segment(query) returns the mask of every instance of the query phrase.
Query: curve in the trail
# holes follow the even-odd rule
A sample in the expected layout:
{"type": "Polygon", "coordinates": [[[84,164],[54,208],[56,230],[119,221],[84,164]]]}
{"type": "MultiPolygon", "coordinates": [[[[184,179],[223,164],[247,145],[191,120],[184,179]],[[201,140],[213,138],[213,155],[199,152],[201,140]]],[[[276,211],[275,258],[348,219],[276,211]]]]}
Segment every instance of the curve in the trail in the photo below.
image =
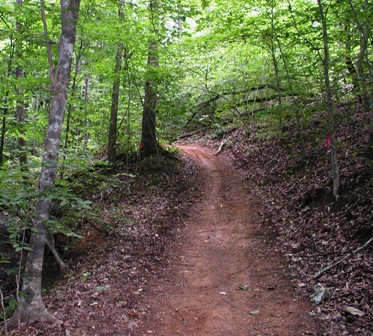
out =
{"type": "Polygon", "coordinates": [[[314,321],[308,316],[309,306],[307,302],[297,296],[286,274],[288,270],[278,255],[269,249],[258,229],[253,211],[252,198],[244,188],[240,178],[228,159],[223,156],[215,156],[209,150],[196,146],[181,146],[182,151],[199,165],[203,180],[203,196],[201,202],[194,208],[190,218],[186,224],[186,230],[176,256],[170,262],[170,268],[166,271],[174,275],[163,283],[153,307],[156,314],[149,332],[156,335],[169,336],[181,335],[190,336],[209,335],[213,336],[292,335],[314,334],[314,321]]]}

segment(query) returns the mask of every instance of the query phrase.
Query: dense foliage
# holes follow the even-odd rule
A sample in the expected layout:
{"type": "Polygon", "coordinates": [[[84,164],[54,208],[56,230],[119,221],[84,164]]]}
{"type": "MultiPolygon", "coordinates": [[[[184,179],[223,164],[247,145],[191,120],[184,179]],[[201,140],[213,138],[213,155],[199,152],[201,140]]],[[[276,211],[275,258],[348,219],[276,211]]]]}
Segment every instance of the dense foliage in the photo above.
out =
{"type": "MultiPolygon", "coordinates": [[[[295,120],[301,122],[312,114],[316,107],[310,101],[322,103],[325,90],[323,82],[323,48],[320,16],[315,2],[302,0],[281,2],[273,0],[256,2],[240,1],[203,1],[201,5],[196,1],[159,1],[159,21],[157,29],[159,48],[160,67],[152,72],[158,83],[157,130],[161,141],[173,140],[195,112],[194,122],[198,125],[204,122],[220,125],[222,118],[234,119],[248,127],[254,114],[259,114],[270,122],[282,126],[295,120]]],[[[148,46],[153,24],[145,1],[83,1],[81,9],[75,53],[75,67],[70,89],[69,109],[65,120],[64,151],[69,160],[87,150],[91,153],[106,152],[110,105],[117,49],[120,44],[125,48],[127,66],[123,66],[119,75],[122,79],[119,98],[118,133],[117,145],[122,152],[136,151],[141,137],[141,118],[148,46]],[[122,18],[117,15],[119,6],[123,12],[122,18]]],[[[0,154],[3,164],[10,164],[25,150],[31,159],[38,160],[44,137],[50,99],[46,42],[56,52],[58,45],[59,9],[54,0],[45,4],[49,31],[47,37],[44,32],[38,2],[26,1],[20,6],[15,1],[3,0],[1,6],[1,86],[4,144],[0,154]],[[20,125],[14,117],[18,100],[23,100],[26,111],[26,120],[20,125]],[[25,148],[19,148],[16,143],[22,128],[26,142],[25,148]],[[23,68],[23,76],[16,76],[17,67],[23,68]]],[[[371,39],[371,16],[367,1],[346,1],[324,4],[329,38],[330,60],[330,78],[334,97],[338,102],[372,92],[371,39]]]]}

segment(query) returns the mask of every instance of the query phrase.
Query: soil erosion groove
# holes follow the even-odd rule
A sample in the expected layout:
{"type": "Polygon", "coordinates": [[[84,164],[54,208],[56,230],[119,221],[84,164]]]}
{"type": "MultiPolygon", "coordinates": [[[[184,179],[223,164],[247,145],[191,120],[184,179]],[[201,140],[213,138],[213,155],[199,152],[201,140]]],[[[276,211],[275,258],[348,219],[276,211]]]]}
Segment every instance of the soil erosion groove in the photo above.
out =
{"type": "Polygon", "coordinates": [[[203,181],[202,189],[203,195],[200,203],[191,210],[191,217],[187,220],[185,232],[174,256],[170,259],[170,267],[166,271],[170,277],[161,282],[156,294],[156,298],[151,306],[156,315],[147,329],[149,333],[161,336],[181,335],[190,336],[209,335],[213,336],[290,335],[315,334],[315,322],[308,315],[310,308],[308,302],[296,294],[287,275],[288,270],[280,256],[270,249],[259,231],[253,208],[253,196],[246,191],[239,176],[228,158],[222,155],[216,156],[207,149],[197,146],[179,146],[182,151],[199,165],[203,181]]]}

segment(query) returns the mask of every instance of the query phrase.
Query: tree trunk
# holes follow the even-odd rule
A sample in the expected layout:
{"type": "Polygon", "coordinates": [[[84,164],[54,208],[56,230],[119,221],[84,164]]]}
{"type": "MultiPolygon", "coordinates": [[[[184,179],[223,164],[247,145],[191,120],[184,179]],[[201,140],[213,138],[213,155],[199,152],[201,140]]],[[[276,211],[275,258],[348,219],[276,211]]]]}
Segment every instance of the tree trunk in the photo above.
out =
{"type": "MultiPolygon", "coordinates": [[[[154,74],[148,72],[147,77],[145,85],[145,92],[143,112],[141,149],[145,155],[153,155],[159,153],[159,145],[157,140],[156,131],[156,115],[158,95],[157,92],[157,80],[154,76],[154,74]]],[[[148,54],[148,67],[153,68],[159,66],[158,62],[158,58],[157,51],[158,46],[156,41],[151,41],[150,44],[148,54]]]]}
{"type": "Polygon", "coordinates": [[[353,84],[353,91],[357,93],[361,92],[360,91],[360,84],[358,78],[357,71],[353,62],[352,59],[351,42],[352,44],[351,37],[351,25],[349,21],[345,22],[345,26],[344,29],[346,36],[346,41],[344,46],[345,48],[345,64],[349,75],[350,75],[352,86],[353,84]]]}
{"type": "Polygon", "coordinates": [[[150,17],[153,29],[152,32],[154,35],[149,43],[147,66],[148,67],[146,76],[142,126],[142,136],[140,148],[145,156],[158,154],[160,150],[160,147],[157,140],[156,129],[156,118],[158,97],[157,71],[158,66],[159,68],[158,51],[158,44],[157,40],[158,36],[158,25],[157,8],[158,4],[157,0],[152,0],[149,4],[150,17]]]}
{"type": "Polygon", "coordinates": [[[8,111],[8,105],[7,107],[8,101],[8,96],[9,92],[7,92],[5,97],[4,100],[4,106],[2,109],[3,114],[2,117],[1,127],[0,144],[0,167],[2,167],[4,165],[5,159],[4,155],[5,145],[6,122],[8,111]]]}
{"type": "MultiPolygon", "coordinates": [[[[17,123],[19,130],[18,142],[19,152],[19,159],[20,165],[22,170],[26,169],[27,161],[26,143],[24,123],[25,123],[25,104],[23,96],[23,87],[19,87],[17,90],[17,97],[18,95],[16,106],[16,117],[17,123]]],[[[21,67],[17,67],[16,72],[16,78],[19,79],[24,77],[24,72],[21,67]]]]}
{"type": "Polygon", "coordinates": [[[270,18],[271,24],[271,31],[270,52],[272,59],[275,77],[276,85],[277,99],[279,107],[278,112],[279,110],[279,123],[281,131],[282,131],[284,126],[283,123],[283,119],[281,107],[282,101],[281,93],[281,89],[279,73],[279,68],[278,61],[276,55],[276,49],[275,45],[276,35],[275,27],[274,16],[275,5],[273,0],[271,2],[271,14],[270,18]]]}
{"type": "Polygon", "coordinates": [[[68,85],[70,77],[73,51],[76,34],[76,27],[79,10],[80,0],[60,0],[61,12],[61,36],[59,46],[59,52],[58,65],[55,72],[51,63],[51,82],[53,95],[46,137],[46,141],[44,146],[43,163],[38,185],[40,191],[40,195],[36,202],[35,211],[35,217],[33,221],[33,226],[37,232],[32,232],[31,237],[30,246],[33,250],[28,255],[24,272],[22,288],[23,294],[20,303],[13,316],[8,322],[9,328],[14,328],[22,324],[28,324],[34,321],[53,323],[59,322],[56,318],[48,312],[42,299],[41,288],[43,261],[47,230],[46,224],[49,218],[52,200],[46,197],[46,192],[53,188],[56,177],[58,155],[63,119],[66,108],[68,85]]]}
{"type": "Polygon", "coordinates": [[[114,77],[112,93],[112,99],[110,113],[110,119],[108,137],[108,161],[112,163],[116,162],[117,146],[117,131],[118,115],[119,95],[121,79],[121,75],[120,75],[122,64],[123,51],[123,47],[121,44],[118,48],[115,60],[114,73],[114,77]]]}
{"type": "Polygon", "coordinates": [[[90,88],[90,77],[87,75],[85,75],[84,80],[83,96],[84,102],[84,110],[83,108],[84,114],[84,128],[85,132],[83,138],[83,150],[86,150],[88,143],[90,135],[88,131],[87,130],[89,124],[89,120],[87,116],[87,110],[86,106],[88,105],[90,88]]]}
{"type": "MultiPolygon", "coordinates": [[[[81,59],[83,55],[84,51],[84,48],[83,41],[81,41],[80,44],[76,57],[75,62],[75,66],[74,73],[72,81],[71,90],[71,94],[72,98],[74,98],[77,91],[77,77],[80,71],[81,59]]],[[[68,149],[70,131],[71,119],[72,105],[70,102],[68,105],[66,119],[65,139],[64,142],[64,149],[68,149]]]]}
{"type": "MultiPolygon", "coordinates": [[[[0,167],[4,166],[5,160],[4,154],[5,148],[5,138],[7,122],[7,116],[9,108],[8,109],[9,91],[7,91],[4,98],[3,97],[2,118],[1,126],[0,145],[0,167]]],[[[9,60],[7,66],[7,77],[8,79],[11,75],[12,71],[12,63],[14,55],[13,51],[12,53],[10,55],[9,60]]],[[[12,36],[10,36],[11,46],[12,44],[13,48],[14,51],[14,44],[12,36]]]]}
{"type": "Polygon", "coordinates": [[[360,82],[359,86],[360,90],[359,96],[363,106],[363,110],[368,114],[368,140],[366,146],[365,154],[369,159],[373,159],[373,111],[371,108],[370,103],[369,90],[371,95],[373,92],[372,87],[373,70],[371,62],[368,56],[369,37],[372,26],[370,22],[372,20],[361,20],[358,15],[359,11],[365,12],[369,7],[368,0],[365,0],[361,9],[356,10],[351,0],[349,0],[350,7],[354,15],[355,21],[359,29],[360,41],[360,47],[356,62],[356,69],[360,82]]]}
{"type": "MultiPolygon", "coordinates": [[[[108,137],[108,161],[112,163],[116,162],[117,148],[118,117],[119,97],[121,79],[121,74],[123,58],[125,53],[126,60],[130,57],[127,52],[122,43],[120,43],[116,54],[114,70],[114,75],[112,95],[112,99],[110,113],[110,117],[108,137]]],[[[125,0],[120,0],[119,3],[118,16],[119,14],[119,20],[124,21],[124,14],[123,7],[125,4],[125,0]]]]}
{"type": "Polygon", "coordinates": [[[339,196],[339,190],[340,184],[337,158],[336,143],[335,131],[334,122],[334,106],[332,98],[330,81],[329,76],[329,49],[328,36],[327,31],[326,18],[324,14],[323,7],[321,0],[317,0],[319,9],[320,17],[322,24],[322,29],[324,49],[324,56],[323,60],[324,74],[325,89],[326,99],[328,110],[328,123],[329,131],[331,142],[331,164],[332,168],[333,190],[333,194],[337,200],[339,196]]]}
{"type": "MultiPolygon", "coordinates": [[[[26,147],[25,132],[24,124],[25,122],[25,111],[24,90],[22,85],[17,85],[16,94],[17,92],[16,113],[16,117],[17,123],[19,130],[18,144],[19,154],[19,159],[21,170],[25,170],[27,163],[27,153],[25,147],[26,147]]],[[[22,59],[22,48],[21,43],[17,40],[16,47],[16,56],[19,61],[22,59]]],[[[16,79],[18,80],[24,78],[24,72],[23,67],[19,65],[16,69],[16,79]]],[[[19,21],[16,24],[16,29],[19,36],[22,36],[22,27],[19,21]]],[[[16,0],[17,5],[22,8],[22,0],[16,0]]]]}

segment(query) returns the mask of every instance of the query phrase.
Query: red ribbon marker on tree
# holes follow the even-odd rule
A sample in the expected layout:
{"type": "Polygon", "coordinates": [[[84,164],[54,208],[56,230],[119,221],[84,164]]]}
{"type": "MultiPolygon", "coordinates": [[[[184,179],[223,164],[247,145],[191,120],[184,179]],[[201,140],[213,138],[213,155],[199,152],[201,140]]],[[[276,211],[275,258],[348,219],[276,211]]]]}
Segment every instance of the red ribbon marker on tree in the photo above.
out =
{"type": "Polygon", "coordinates": [[[330,150],[331,146],[331,133],[328,133],[328,135],[326,139],[326,149],[329,150],[330,150]]]}

